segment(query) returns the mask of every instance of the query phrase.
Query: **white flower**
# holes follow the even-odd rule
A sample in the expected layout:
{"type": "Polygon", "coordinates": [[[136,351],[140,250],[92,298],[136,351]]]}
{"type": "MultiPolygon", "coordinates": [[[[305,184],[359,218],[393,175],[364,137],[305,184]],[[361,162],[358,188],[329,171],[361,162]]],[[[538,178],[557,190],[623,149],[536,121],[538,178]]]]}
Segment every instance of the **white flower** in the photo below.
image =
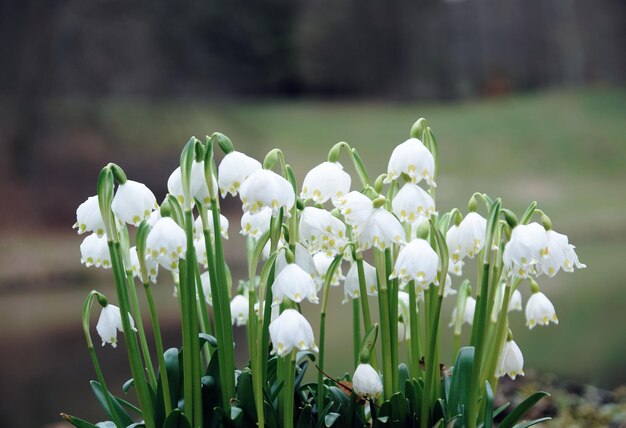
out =
{"type": "MultiPolygon", "coordinates": [[[[465,309],[463,316],[463,322],[469,324],[467,325],[472,325],[473,323],[474,316],[476,304],[476,300],[472,297],[468,296],[466,300],[465,309]]],[[[456,322],[457,313],[456,307],[453,309],[451,321],[449,327],[455,326],[456,322]]]]}
{"type": "Polygon", "coordinates": [[[346,223],[353,227],[353,232],[358,233],[361,226],[369,221],[373,207],[372,201],[365,195],[357,191],[352,191],[337,200],[337,205],[345,219],[346,223]]]}
{"type": "Polygon", "coordinates": [[[285,297],[297,303],[307,298],[311,303],[319,303],[316,286],[311,275],[293,262],[283,269],[277,276],[272,286],[273,300],[273,304],[277,305],[281,303],[285,297]]]}
{"type": "Polygon", "coordinates": [[[449,274],[447,274],[446,277],[445,283],[443,296],[444,298],[450,295],[454,295],[458,292],[452,288],[452,282],[451,278],[449,274]]]}
{"type": "Polygon", "coordinates": [[[547,239],[547,250],[539,262],[539,266],[542,272],[548,276],[552,277],[561,269],[567,272],[573,272],[574,267],[581,269],[587,266],[579,262],[578,257],[574,251],[575,247],[568,242],[568,237],[553,230],[546,231],[547,239]]]}
{"type": "Polygon", "coordinates": [[[404,231],[401,224],[395,216],[381,207],[372,209],[371,214],[367,222],[361,226],[356,234],[356,238],[362,251],[368,249],[373,246],[381,250],[388,248],[394,244],[399,244],[404,243],[404,231]]]}
{"type": "Polygon", "coordinates": [[[369,364],[360,363],[357,367],[352,378],[352,385],[353,391],[360,399],[376,399],[383,392],[383,386],[379,375],[373,367],[369,364]]]}
{"type": "Polygon", "coordinates": [[[205,239],[203,235],[201,235],[193,240],[197,263],[201,264],[206,268],[208,268],[208,257],[206,249],[206,243],[205,239]]]}
{"type": "MultiPolygon", "coordinates": [[[[503,281],[499,283],[499,284],[496,290],[494,298],[494,302],[491,314],[491,318],[494,323],[497,322],[498,315],[500,311],[502,306],[506,283],[503,281]]],[[[516,289],[511,293],[508,306],[507,313],[513,311],[522,311],[522,297],[520,292],[516,289]]]]}
{"type": "MultiPolygon", "coordinates": [[[[116,305],[108,304],[102,308],[102,310],[96,326],[96,329],[102,340],[102,347],[106,343],[110,343],[114,349],[117,345],[117,331],[123,332],[123,328],[120,310],[116,305]]],[[[134,322],[129,313],[129,316],[131,328],[135,331],[134,322]]]]}
{"type": "Polygon", "coordinates": [[[523,369],[524,359],[520,349],[514,340],[507,340],[499,357],[498,365],[496,374],[499,378],[507,374],[513,381],[519,375],[523,376],[524,374],[523,369]]]}
{"type": "Polygon", "coordinates": [[[544,227],[537,223],[531,223],[527,225],[518,225],[513,229],[510,240],[505,246],[503,257],[505,269],[509,274],[523,278],[527,278],[529,274],[534,273],[533,265],[537,263],[547,251],[547,236],[544,227]]]}
{"type": "MultiPolygon", "coordinates": [[[[344,296],[343,304],[347,303],[350,299],[355,299],[360,297],[360,286],[358,274],[358,266],[356,262],[353,262],[346,276],[344,283],[344,296]]],[[[375,267],[363,260],[363,265],[365,284],[365,288],[369,296],[377,296],[377,275],[375,267]]]]}
{"type": "Polygon", "coordinates": [[[449,273],[453,274],[456,276],[461,276],[464,264],[465,264],[463,260],[458,260],[456,261],[452,259],[449,260],[449,265],[448,269],[449,273]]]}
{"type": "Polygon", "coordinates": [[[81,263],[88,267],[93,266],[97,267],[110,268],[111,266],[111,260],[106,235],[99,237],[95,233],[86,237],[80,245],[81,259],[81,263]]]}
{"type": "MultiPolygon", "coordinates": [[[[299,243],[295,243],[295,263],[302,268],[305,272],[309,273],[314,280],[319,277],[319,274],[313,257],[305,247],[299,243]]],[[[276,258],[275,271],[275,275],[278,275],[289,263],[287,262],[285,252],[281,251],[276,258]]]]}
{"type": "Polygon", "coordinates": [[[439,259],[437,253],[431,248],[429,243],[423,239],[415,239],[400,249],[393,271],[390,276],[390,279],[399,278],[402,285],[408,284],[410,281],[414,281],[417,289],[420,290],[427,288],[430,283],[435,282],[439,259]]]}
{"type": "Polygon", "coordinates": [[[72,227],[78,229],[78,233],[82,234],[86,232],[95,232],[100,238],[104,233],[104,223],[100,212],[98,198],[97,196],[91,196],[76,209],[76,222],[72,227]]]}
{"type": "Polygon", "coordinates": [[[457,245],[462,257],[468,256],[472,258],[483,248],[487,223],[486,219],[475,212],[469,212],[458,226],[458,238],[457,245]]]}
{"type": "Polygon", "coordinates": [[[149,224],[152,229],[158,220],[162,218],[162,217],[161,213],[159,209],[155,209],[146,220],[148,224],[149,224]]]}
{"type": "MultiPolygon", "coordinates": [[[[137,251],[136,246],[130,247],[130,256],[131,270],[134,276],[142,280],[141,276],[141,272],[139,260],[137,251]]],[[[148,276],[148,278],[152,283],[156,283],[158,272],[158,261],[150,259],[146,259],[145,264],[148,276]]]]}
{"type": "Polygon", "coordinates": [[[335,200],[348,193],[350,189],[351,181],[350,175],[346,173],[338,162],[324,162],[308,172],[304,179],[303,184],[302,191],[300,196],[303,200],[310,199],[317,203],[324,203],[330,199],[335,200]]]}
{"type": "Polygon", "coordinates": [[[533,293],[527,302],[525,311],[526,319],[526,325],[531,329],[538,325],[546,326],[551,322],[558,325],[558,319],[553,305],[547,297],[541,292],[538,291],[533,293]]]}
{"type": "MultiPolygon", "coordinates": [[[[313,255],[313,259],[318,275],[318,287],[322,287],[325,281],[330,265],[335,257],[330,256],[323,252],[319,252],[313,255]]],[[[344,279],[341,268],[341,263],[340,263],[333,272],[330,283],[331,286],[340,286],[340,281],[344,279]]]]}
{"type": "Polygon", "coordinates": [[[150,216],[153,210],[158,208],[154,194],[143,184],[132,180],[128,180],[124,183],[119,185],[111,204],[111,208],[117,219],[132,225],[138,226],[142,220],[150,216]]]}
{"type": "Polygon", "coordinates": [[[267,207],[261,209],[258,213],[252,214],[248,212],[244,212],[241,218],[241,234],[245,236],[251,236],[254,238],[258,238],[270,229],[270,226],[272,214],[272,210],[267,207]]]}
{"type": "MultiPolygon", "coordinates": [[[[221,236],[225,239],[229,238],[228,234],[229,222],[228,218],[221,214],[220,215],[220,232],[221,236]]],[[[199,215],[194,222],[193,231],[195,237],[203,237],[203,228],[202,219],[199,215]]],[[[211,236],[213,235],[214,231],[214,227],[212,213],[209,209],[207,223],[211,236]]]]}
{"type": "Polygon", "coordinates": [[[251,174],[240,186],[239,193],[243,206],[243,211],[255,214],[265,207],[272,208],[272,215],[277,215],[282,207],[284,215],[289,216],[288,212],[295,203],[295,194],[292,186],[286,179],[270,170],[260,169],[251,174]]]}
{"type": "Polygon", "coordinates": [[[432,154],[418,138],[411,138],[406,141],[395,148],[392,153],[388,165],[386,183],[388,183],[399,178],[402,173],[407,174],[413,183],[418,183],[423,179],[431,186],[436,186],[433,180],[434,174],[434,159],[432,154]]]}
{"type": "Polygon", "coordinates": [[[277,353],[281,357],[288,355],[294,348],[302,351],[309,350],[319,352],[315,342],[312,329],[308,321],[297,311],[293,309],[285,309],[275,320],[270,323],[269,328],[270,337],[273,345],[273,353],[277,353]]]}
{"type": "Polygon", "coordinates": [[[206,303],[210,305],[212,305],[212,293],[211,289],[210,276],[208,271],[207,271],[200,275],[202,289],[204,294],[206,303]]]}
{"type": "MultiPolygon", "coordinates": [[[[180,166],[172,172],[167,183],[168,192],[176,198],[184,209],[187,207],[187,202],[189,202],[189,206],[193,205],[193,200],[198,199],[202,204],[206,204],[210,203],[210,195],[206,180],[203,161],[199,162],[194,160],[192,164],[190,175],[190,193],[192,201],[186,201],[183,189],[181,170],[180,166]]],[[[217,180],[212,176],[212,188],[214,195],[217,194],[217,180]]]]}
{"type": "Polygon", "coordinates": [[[522,297],[520,291],[516,289],[512,293],[510,298],[507,312],[516,311],[521,311],[522,309],[522,297]]]}
{"type": "Polygon", "coordinates": [[[461,250],[461,247],[459,241],[459,228],[456,224],[449,227],[449,228],[446,234],[446,243],[450,255],[450,259],[451,263],[457,263],[462,262],[464,255],[461,250]]]}
{"type": "Polygon", "coordinates": [[[230,301],[230,307],[232,320],[232,324],[237,326],[241,326],[246,325],[248,321],[249,311],[249,303],[248,298],[242,295],[237,295],[230,301]]]}
{"type": "Polygon", "coordinates": [[[222,198],[228,193],[235,197],[241,185],[249,175],[262,168],[261,163],[255,159],[248,156],[240,152],[232,151],[223,158],[218,168],[218,182],[222,198]]]}
{"type": "Polygon", "coordinates": [[[162,217],[155,225],[148,234],[146,241],[146,258],[150,258],[157,261],[165,268],[174,272],[178,271],[179,258],[185,258],[186,236],[184,231],[171,217],[162,217]]]}
{"type": "Polygon", "coordinates": [[[347,241],[345,224],[326,210],[313,207],[307,207],[302,211],[299,226],[299,232],[301,239],[305,241],[308,246],[311,253],[319,251],[323,251],[329,255],[336,255],[342,250],[347,241]]]}
{"type": "Polygon", "coordinates": [[[433,199],[425,190],[413,183],[406,183],[395,196],[392,201],[392,206],[394,214],[403,222],[413,223],[421,217],[430,218],[430,216],[436,213],[435,208],[435,203],[433,199]]]}

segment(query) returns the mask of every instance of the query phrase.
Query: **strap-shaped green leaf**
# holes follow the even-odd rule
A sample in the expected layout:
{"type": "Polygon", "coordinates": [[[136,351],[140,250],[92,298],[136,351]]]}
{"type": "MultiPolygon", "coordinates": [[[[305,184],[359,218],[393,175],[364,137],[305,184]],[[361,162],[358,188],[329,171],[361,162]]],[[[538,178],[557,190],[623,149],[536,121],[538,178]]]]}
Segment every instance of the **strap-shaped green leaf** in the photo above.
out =
{"type": "Polygon", "coordinates": [[[168,416],[163,424],[163,428],[192,428],[188,420],[185,416],[180,409],[174,409],[168,416]]]}
{"type": "Polygon", "coordinates": [[[530,396],[514,409],[502,422],[499,426],[501,428],[512,428],[517,422],[521,420],[526,413],[540,400],[545,397],[550,396],[547,392],[540,391],[535,393],[530,396]]]}
{"type": "Polygon", "coordinates": [[[493,391],[489,382],[485,380],[485,398],[484,417],[483,428],[492,428],[493,424],[493,406],[494,398],[493,391]]]}
{"type": "Polygon", "coordinates": [[[115,398],[111,393],[110,395],[112,398],[113,409],[109,408],[104,392],[99,382],[95,381],[91,381],[90,384],[93,391],[98,401],[109,417],[115,420],[114,413],[117,415],[118,420],[122,422],[126,427],[134,422],[132,419],[115,398]]]}

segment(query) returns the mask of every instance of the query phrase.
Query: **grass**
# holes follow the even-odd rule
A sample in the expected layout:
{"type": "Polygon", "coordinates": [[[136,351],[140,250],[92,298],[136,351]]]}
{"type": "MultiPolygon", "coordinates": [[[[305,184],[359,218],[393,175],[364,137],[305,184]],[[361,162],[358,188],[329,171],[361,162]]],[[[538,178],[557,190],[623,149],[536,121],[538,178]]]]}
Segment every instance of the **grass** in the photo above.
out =
{"type": "MultiPolygon", "coordinates": [[[[455,206],[464,207],[473,191],[484,191],[493,196],[501,196],[506,205],[520,213],[533,198],[551,216],[556,230],[568,234],[589,269],[573,274],[561,274],[554,280],[542,279],[541,284],[556,306],[560,321],[559,327],[537,328],[530,333],[523,325],[523,315],[514,315],[515,334],[525,354],[527,366],[581,380],[607,385],[626,382],[626,373],[623,355],[626,350],[626,340],[623,334],[626,267],[626,201],[624,189],[626,182],[626,89],[596,88],[586,90],[546,92],[455,104],[433,103],[400,104],[368,102],[274,101],[228,102],[123,100],[112,99],[87,108],[100,129],[104,130],[114,144],[113,151],[130,157],[143,153],[147,160],[170,153],[174,158],[191,134],[200,137],[218,130],[230,136],[237,149],[261,159],[272,147],[281,147],[301,180],[308,169],[325,159],[327,150],[337,141],[344,140],[358,148],[373,177],[385,170],[387,159],[394,146],[406,139],[411,125],[420,116],[426,117],[438,138],[441,164],[438,192],[439,211],[445,211],[455,206]]],[[[59,102],[52,106],[57,121],[79,122],[83,119],[75,102],[59,102]]],[[[347,332],[332,328],[329,341],[338,345],[327,353],[337,371],[346,352],[339,345],[347,332]]],[[[235,230],[238,222],[232,219],[230,254],[243,247],[235,230]]],[[[336,299],[329,322],[339,322],[335,314],[345,308],[338,304],[341,292],[335,289],[336,299]]],[[[169,171],[160,173],[164,182],[169,171]]],[[[347,158],[342,161],[350,169],[347,158]]]]}

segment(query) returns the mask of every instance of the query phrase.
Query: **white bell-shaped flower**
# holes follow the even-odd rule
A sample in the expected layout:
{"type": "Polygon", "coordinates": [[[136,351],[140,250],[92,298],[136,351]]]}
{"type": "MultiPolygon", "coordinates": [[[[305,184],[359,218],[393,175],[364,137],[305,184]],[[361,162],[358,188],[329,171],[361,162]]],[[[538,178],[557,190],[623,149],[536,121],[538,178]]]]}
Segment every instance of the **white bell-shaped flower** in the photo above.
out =
{"type": "Polygon", "coordinates": [[[456,263],[462,262],[464,255],[461,250],[461,247],[459,241],[459,228],[456,224],[449,227],[449,228],[446,234],[446,244],[449,252],[451,264],[456,263]]]}
{"type": "MultiPolygon", "coordinates": [[[[141,270],[137,250],[136,246],[130,247],[130,256],[131,270],[134,276],[142,280],[141,275],[141,270]]],[[[156,283],[158,272],[158,261],[151,259],[146,259],[145,262],[148,278],[152,283],[156,283]]]]}
{"type": "Polygon", "coordinates": [[[218,167],[218,183],[222,197],[229,193],[233,196],[236,196],[242,183],[253,173],[258,170],[262,169],[261,163],[255,159],[237,151],[232,151],[224,156],[218,167]]]}
{"type": "Polygon", "coordinates": [[[86,237],[80,245],[81,259],[81,263],[88,267],[93,266],[97,267],[110,268],[111,266],[111,260],[106,235],[102,235],[101,237],[94,233],[86,237]]]}
{"type": "Polygon", "coordinates": [[[523,376],[524,372],[523,371],[524,359],[520,349],[514,340],[507,340],[499,357],[496,374],[499,378],[507,374],[513,381],[518,376],[523,376]]]}
{"type": "Polygon", "coordinates": [[[84,202],[80,204],[76,211],[76,222],[72,227],[78,229],[78,233],[82,234],[86,232],[94,232],[100,237],[105,233],[104,224],[99,207],[98,196],[91,196],[84,202]]]}
{"type": "MultiPolygon", "coordinates": [[[[343,304],[347,303],[350,299],[355,299],[360,297],[360,286],[358,272],[358,266],[356,262],[351,264],[351,266],[345,277],[344,286],[344,296],[343,304]]],[[[365,288],[369,296],[377,296],[377,275],[375,267],[363,260],[363,267],[365,283],[365,288]]]]}
{"type": "Polygon", "coordinates": [[[206,303],[212,306],[212,293],[211,289],[210,276],[208,271],[205,272],[200,275],[202,289],[204,294],[206,303]]]}
{"type": "Polygon", "coordinates": [[[301,214],[299,226],[299,231],[300,237],[307,245],[311,254],[319,251],[323,251],[328,255],[335,255],[339,253],[347,243],[346,232],[346,227],[344,223],[329,212],[323,209],[312,207],[305,207],[301,214]]]}
{"type": "MultiPolygon", "coordinates": [[[[97,332],[100,336],[102,340],[102,347],[107,343],[111,344],[113,348],[117,347],[117,331],[123,332],[123,328],[120,309],[116,306],[111,304],[108,304],[103,307],[99,318],[96,327],[97,332]]],[[[129,314],[131,328],[135,331],[134,321],[129,314]]]]}
{"type": "MultiPolygon", "coordinates": [[[[475,313],[476,301],[472,296],[468,296],[466,300],[465,309],[463,316],[463,323],[466,323],[471,326],[473,323],[474,315],[475,313]]],[[[449,323],[449,327],[453,327],[456,323],[457,313],[456,306],[452,312],[451,322],[449,323]]]]}
{"type": "Polygon", "coordinates": [[[297,303],[307,298],[311,303],[320,303],[317,294],[317,289],[314,281],[310,274],[305,271],[294,262],[283,269],[277,276],[272,286],[273,300],[274,305],[280,304],[285,297],[297,303]]]}
{"type": "Polygon", "coordinates": [[[487,223],[486,219],[475,212],[469,212],[461,222],[458,227],[457,247],[463,257],[468,256],[472,259],[483,248],[487,223]]]}
{"type": "Polygon", "coordinates": [[[286,309],[275,319],[270,323],[269,328],[270,338],[273,345],[273,352],[283,357],[291,353],[294,348],[301,351],[308,350],[318,352],[318,347],[316,346],[311,326],[304,316],[294,309],[286,309]]]}
{"type": "Polygon", "coordinates": [[[394,268],[390,276],[390,279],[398,278],[403,286],[413,280],[417,289],[422,290],[428,287],[429,284],[435,282],[436,278],[439,259],[437,254],[426,240],[417,238],[412,241],[400,249],[394,268]]]}
{"type": "MultiPolygon", "coordinates": [[[[189,201],[190,207],[196,199],[205,205],[210,203],[210,195],[206,180],[203,161],[199,162],[193,160],[190,176],[190,193],[193,200],[189,201]]],[[[168,192],[176,198],[184,209],[187,205],[183,189],[182,182],[181,170],[180,166],[171,173],[167,183],[168,192]]],[[[216,179],[212,176],[212,189],[214,194],[217,194],[218,188],[216,179]]]]}
{"type": "MultiPolygon", "coordinates": [[[[313,259],[318,275],[316,278],[317,282],[318,289],[321,289],[325,282],[327,274],[334,257],[327,254],[323,252],[319,252],[313,255],[313,259]]],[[[336,269],[333,271],[330,283],[331,286],[340,286],[340,281],[344,279],[341,268],[341,264],[340,262],[336,269]]]]}
{"type": "Polygon", "coordinates": [[[392,206],[394,214],[403,222],[412,223],[416,221],[421,217],[428,219],[432,215],[436,213],[435,208],[435,203],[430,194],[415,184],[411,183],[406,183],[398,192],[392,201],[392,206]]]}
{"type": "Polygon", "coordinates": [[[242,295],[237,295],[230,301],[230,307],[232,320],[232,324],[238,326],[242,326],[246,325],[248,321],[249,311],[249,303],[248,298],[242,295]]]}
{"type": "Polygon", "coordinates": [[[364,224],[368,222],[373,210],[373,203],[367,196],[357,191],[352,191],[337,200],[337,205],[345,219],[346,223],[352,227],[354,233],[358,233],[364,224]]]}
{"type": "Polygon", "coordinates": [[[177,272],[180,258],[185,258],[186,238],[184,230],[170,217],[162,217],[150,231],[146,240],[146,258],[150,258],[158,261],[160,265],[170,271],[177,272]]]}
{"type": "MultiPolygon", "coordinates": [[[[499,284],[496,290],[494,298],[494,303],[492,309],[491,315],[491,319],[494,323],[497,322],[498,316],[500,312],[502,306],[506,283],[503,281],[499,283],[499,284]]],[[[518,311],[522,311],[522,298],[521,294],[519,290],[515,289],[510,295],[508,307],[507,312],[518,311]]]]}
{"type": "Polygon", "coordinates": [[[538,325],[546,326],[551,322],[558,325],[558,319],[553,304],[542,292],[538,291],[533,293],[527,302],[525,311],[526,319],[526,325],[531,329],[538,325]]]}
{"type": "Polygon", "coordinates": [[[124,183],[119,185],[111,203],[111,208],[117,219],[137,227],[144,219],[149,217],[153,210],[158,208],[154,194],[145,184],[130,180],[128,180],[124,183]]]}
{"type": "MultiPolygon", "coordinates": [[[[295,263],[299,266],[315,280],[320,276],[317,269],[313,256],[309,252],[301,243],[295,243],[295,263]]],[[[281,251],[276,258],[275,269],[275,275],[278,275],[283,269],[289,265],[286,258],[285,252],[281,251]]]]}
{"type": "Polygon", "coordinates": [[[578,270],[587,266],[580,263],[575,251],[575,246],[569,244],[568,237],[553,230],[546,231],[547,245],[547,250],[539,262],[539,269],[545,274],[552,277],[561,269],[567,272],[573,272],[575,266],[578,270]]]}
{"type": "Polygon", "coordinates": [[[388,165],[386,182],[388,183],[399,178],[403,173],[409,176],[412,183],[418,183],[423,179],[431,186],[436,186],[433,180],[435,165],[433,155],[419,139],[415,138],[411,138],[406,141],[395,148],[392,153],[388,165]]]}
{"type": "Polygon", "coordinates": [[[285,216],[289,215],[289,211],[293,206],[295,202],[295,195],[293,187],[286,179],[272,171],[260,169],[251,174],[240,186],[239,193],[243,206],[243,211],[255,214],[265,207],[271,208],[273,215],[277,215],[282,207],[285,216]]]}
{"type": "Polygon", "coordinates": [[[508,308],[508,312],[517,311],[522,311],[522,307],[523,305],[522,300],[522,296],[519,290],[515,289],[511,295],[509,302],[508,308]]]}
{"type": "Polygon", "coordinates": [[[315,167],[307,173],[304,179],[302,190],[300,197],[304,200],[311,199],[315,202],[323,204],[330,199],[334,201],[341,197],[349,192],[351,183],[351,176],[344,171],[342,166],[337,162],[329,162],[327,161],[315,167]]]}
{"type": "Polygon", "coordinates": [[[456,295],[457,291],[452,288],[452,282],[451,277],[448,273],[446,276],[443,297],[447,297],[451,295],[456,295]]]}
{"type": "Polygon", "coordinates": [[[244,212],[241,218],[241,229],[240,233],[245,236],[250,236],[254,238],[258,238],[263,234],[270,229],[272,214],[271,208],[266,207],[261,209],[258,213],[252,214],[248,212],[244,212]]]}
{"type": "Polygon", "coordinates": [[[193,240],[197,263],[201,264],[204,268],[208,268],[208,257],[206,249],[206,243],[205,239],[202,234],[193,240]]]}
{"type": "Polygon", "coordinates": [[[464,261],[462,260],[456,260],[450,259],[449,262],[448,272],[456,276],[461,276],[463,271],[464,261]]]}
{"type": "MultiPolygon", "coordinates": [[[[228,218],[221,214],[220,215],[220,232],[221,236],[225,239],[229,238],[228,234],[229,222],[228,218]]],[[[194,222],[193,233],[196,238],[202,236],[203,236],[203,228],[202,219],[199,215],[194,222]]],[[[212,237],[214,232],[214,228],[212,214],[209,210],[207,224],[212,237]]]]}
{"type": "Polygon", "coordinates": [[[358,244],[363,251],[373,246],[381,250],[385,250],[395,244],[400,244],[404,243],[404,231],[401,224],[395,216],[381,207],[382,208],[373,208],[367,223],[361,226],[356,236],[358,244]]]}
{"type": "Polygon", "coordinates": [[[352,378],[352,388],[354,393],[361,399],[375,399],[379,397],[383,391],[383,385],[380,376],[370,364],[364,363],[360,363],[357,367],[352,378]]]}
{"type": "Polygon", "coordinates": [[[506,270],[510,275],[514,275],[525,279],[530,274],[534,273],[534,265],[546,254],[547,242],[547,237],[546,232],[543,226],[537,223],[531,223],[527,225],[519,225],[514,228],[511,234],[511,239],[505,246],[503,257],[503,262],[506,270]]]}

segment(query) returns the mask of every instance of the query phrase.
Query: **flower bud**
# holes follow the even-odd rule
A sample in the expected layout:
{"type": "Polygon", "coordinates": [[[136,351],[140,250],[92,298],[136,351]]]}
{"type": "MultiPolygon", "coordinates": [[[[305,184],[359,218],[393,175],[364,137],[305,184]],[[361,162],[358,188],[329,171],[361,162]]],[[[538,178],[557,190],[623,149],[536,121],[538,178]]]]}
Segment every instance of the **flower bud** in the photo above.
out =
{"type": "Polygon", "coordinates": [[[383,386],[379,375],[370,364],[360,363],[356,369],[352,378],[352,384],[353,392],[361,399],[376,399],[383,392],[383,386]]]}

